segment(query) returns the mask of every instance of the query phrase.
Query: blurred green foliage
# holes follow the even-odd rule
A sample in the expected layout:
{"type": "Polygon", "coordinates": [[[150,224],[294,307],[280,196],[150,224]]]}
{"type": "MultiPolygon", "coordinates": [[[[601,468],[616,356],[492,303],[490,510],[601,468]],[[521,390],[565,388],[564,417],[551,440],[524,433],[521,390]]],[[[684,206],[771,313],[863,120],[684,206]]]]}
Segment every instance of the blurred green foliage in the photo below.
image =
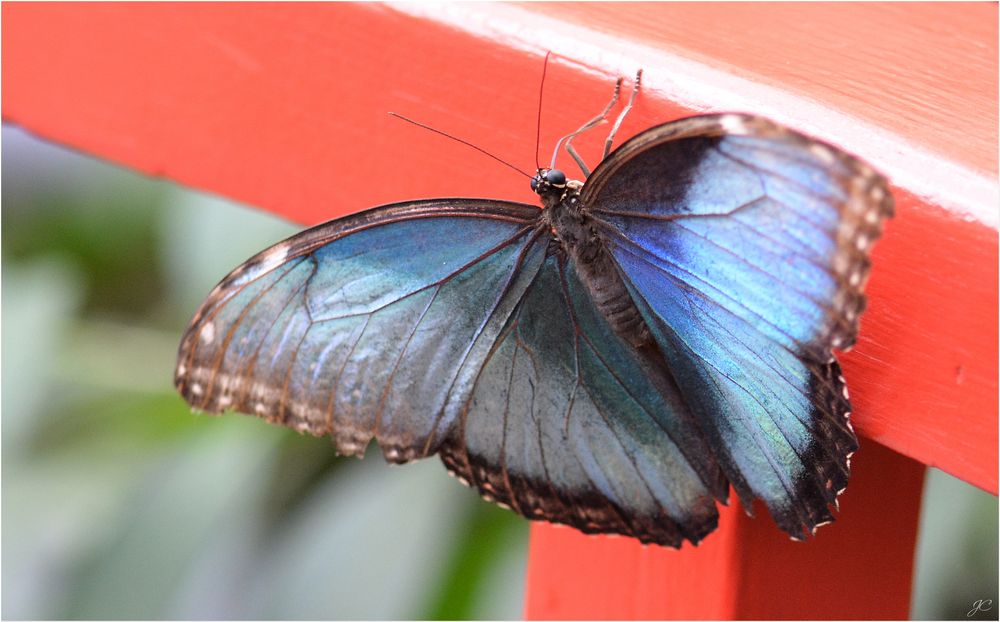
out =
{"type": "MultiPolygon", "coordinates": [[[[142,177],[35,140],[19,130],[4,127],[2,140],[3,448],[3,618],[51,618],[444,619],[521,617],[528,523],[483,501],[448,478],[437,460],[389,469],[373,449],[364,461],[336,458],[330,444],[246,417],[193,415],[172,389],[172,371],[179,337],[195,308],[216,282],[246,257],[298,229],[275,218],[229,202],[142,177]]],[[[931,472],[922,523],[913,614],[917,619],[963,618],[976,598],[997,599],[997,499],[938,472],[931,472]]]]}
{"type": "Polygon", "coordinates": [[[202,298],[220,278],[244,259],[299,228],[260,212],[147,178],[50,146],[15,129],[3,128],[3,516],[3,617],[36,619],[207,618],[519,618],[522,606],[528,524],[451,481],[437,459],[401,468],[387,468],[374,447],[364,461],[336,457],[329,442],[308,437],[246,417],[194,415],[172,388],[172,370],[180,335],[202,298]]]}

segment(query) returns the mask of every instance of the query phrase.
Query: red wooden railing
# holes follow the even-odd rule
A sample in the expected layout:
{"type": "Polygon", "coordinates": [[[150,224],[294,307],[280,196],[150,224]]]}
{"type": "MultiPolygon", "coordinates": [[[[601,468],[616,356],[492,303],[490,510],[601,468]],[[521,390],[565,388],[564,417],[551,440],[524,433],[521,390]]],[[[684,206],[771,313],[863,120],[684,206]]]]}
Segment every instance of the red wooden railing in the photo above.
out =
{"type": "MultiPolygon", "coordinates": [[[[790,543],[768,520],[748,520],[737,507],[725,510],[720,530],[695,550],[648,549],[628,539],[591,537],[540,523],[531,534],[527,617],[822,618],[905,617],[908,609],[912,558],[924,465],[934,465],[995,494],[997,489],[997,5],[956,5],[739,5],[469,4],[435,6],[222,4],[6,4],[2,8],[2,117],[50,139],[145,172],[228,196],[308,224],[390,201],[437,196],[481,196],[533,201],[524,179],[456,144],[387,117],[390,109],[452,132],[528,169],[532,166],[541,55],[549,49],[561,57],[551,68],[542,115],[542,150],[604,105],[614,75],[645,68],[646,87],[621,137],[694,111],[734,109],[766,114],[852,150],[884,170],[893,181],[899,212],[877,249],[860,345],[843,359],[863,440],[838,522],[807,544],[790,543]]],[[[581,142],[592,160],[600,136],[581,142]]]]}

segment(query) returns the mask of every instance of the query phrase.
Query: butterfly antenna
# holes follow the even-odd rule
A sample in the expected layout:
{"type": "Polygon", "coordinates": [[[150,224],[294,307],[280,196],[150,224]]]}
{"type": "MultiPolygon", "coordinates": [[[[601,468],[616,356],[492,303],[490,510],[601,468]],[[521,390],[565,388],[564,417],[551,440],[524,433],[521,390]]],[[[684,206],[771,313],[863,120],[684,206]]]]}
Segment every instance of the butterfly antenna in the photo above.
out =
{"type": "Polygon", "coordinates": [[[536,169],[541,169],[540,162],[538,155],[540,144],[540,131],[544,86],[549,60],[551,55],[551,51],[547,51],[543,64],[543,69],[540,84],[539,91],[537,115],[536,128],[536,140],[535,157],[536,169]]]}
{"type": "Polygon", "coordinates": [[[530,179],[534,176],[528,173],[483,149],[469,142],[432,127],[393,112],[387,113],[392,116],[460,143],[472,148],[527,177],[530,179]]]}

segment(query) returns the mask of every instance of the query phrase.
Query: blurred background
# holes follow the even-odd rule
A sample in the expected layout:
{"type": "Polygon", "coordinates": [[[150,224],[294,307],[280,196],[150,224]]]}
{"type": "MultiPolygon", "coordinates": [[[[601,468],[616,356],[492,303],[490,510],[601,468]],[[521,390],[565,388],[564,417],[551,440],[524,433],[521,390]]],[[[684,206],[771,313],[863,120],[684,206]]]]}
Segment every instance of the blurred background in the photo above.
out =
{"type": "MultiPolygon", "coordinates": [[[[220,278],[249,256],[301,228],[250,208],[130,172],[41,141],[14,127],[2,127],[2,618],[7,619],[228,618],[515,619],[521,616],[529,523],[452,482],[437,459],[390,469],[373,450],[365,460],[335,458],[331,444],[247,417],[194,415],[172,388],[172,372],[179,338],[198,304],[220,278]]],[[[926,481],[912,614],[915,619],[966,619],[969,603],[986,598],[994,604],[986,617],[997,618],[998,499],[931,468],[926,481]]]]}

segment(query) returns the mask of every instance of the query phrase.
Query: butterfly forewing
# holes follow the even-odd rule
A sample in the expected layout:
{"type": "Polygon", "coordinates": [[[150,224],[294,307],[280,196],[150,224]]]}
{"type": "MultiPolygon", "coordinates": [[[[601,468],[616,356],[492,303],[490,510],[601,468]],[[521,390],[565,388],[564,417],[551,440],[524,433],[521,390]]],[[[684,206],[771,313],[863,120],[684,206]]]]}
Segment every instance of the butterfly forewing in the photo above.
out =
{"type": "Polygon", "coordinates": [[[197,313],[181,344],[175,383],[192,406],[212,413],[233,409],[317,435],[331,434],[342,453],[361,454],[372,437],[378,440],[388,460],[403,461],[433,453],[462,405],[484,344],[493,341],[519,297],[525,274],[538,267],[525,261],[526,250],[537,243],[537,207],[500,202],[459,200],[409,203],[380,208],[321,225],[281,243],[245,263],[220,284],[197,313]]]}

